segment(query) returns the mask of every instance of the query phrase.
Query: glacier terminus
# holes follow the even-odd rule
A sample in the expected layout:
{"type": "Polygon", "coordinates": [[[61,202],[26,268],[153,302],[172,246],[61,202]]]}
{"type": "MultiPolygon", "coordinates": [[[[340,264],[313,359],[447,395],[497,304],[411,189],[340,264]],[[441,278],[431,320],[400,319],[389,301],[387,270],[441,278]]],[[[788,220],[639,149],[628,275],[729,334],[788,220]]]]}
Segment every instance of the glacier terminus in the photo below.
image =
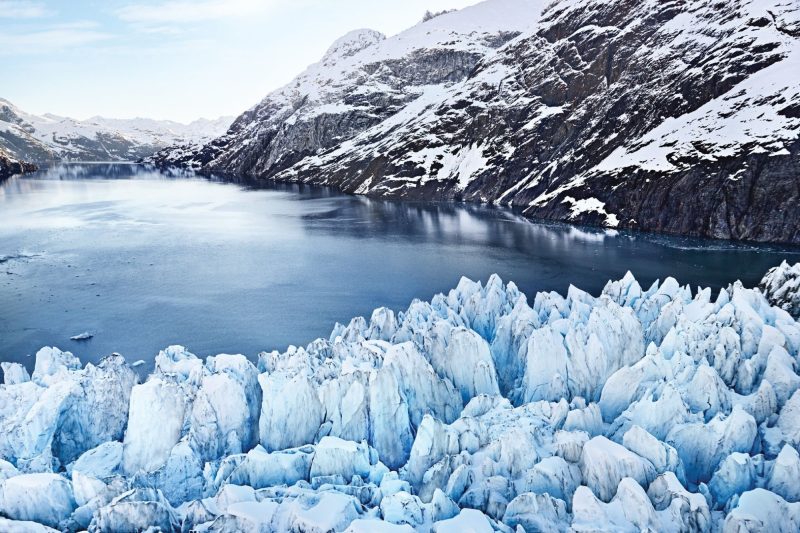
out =
{"type": "Polygon", "coordinates": [[[793,532],[800,528],[800,324],[794,304],[800,268],[785,263],[768,273],[759,289],[736,283],[718,292],[681,285],[671,277],[644,289],[631,274],[608,284],[597,297],[571,286],[566,295],[542,292],[529,297],[494,275],[485,285],[463,278],[456,288],[396,313],[384,307],[335,327],[329,337],[282,352],[261,352],[255,365],[242,355],[219,354],[203,360],[177,345],[158,353],[154,370],[143,382],[119,353],[84,367],[74,354],[49,346],[38,351],[32,374],[18,363],[2,363],[5,382],[0,388],[0,528],[4,531],[253,531],[353,532],[748,531],[793,532]]]}

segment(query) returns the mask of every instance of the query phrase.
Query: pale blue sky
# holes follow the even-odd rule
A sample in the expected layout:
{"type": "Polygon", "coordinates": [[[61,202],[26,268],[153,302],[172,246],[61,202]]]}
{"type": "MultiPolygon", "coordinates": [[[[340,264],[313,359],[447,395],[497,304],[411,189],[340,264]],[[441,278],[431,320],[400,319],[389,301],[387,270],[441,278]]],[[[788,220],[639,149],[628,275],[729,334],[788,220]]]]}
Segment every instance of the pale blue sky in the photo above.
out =
{"type": "Polygon", "coordinates": [[[352,29],[367,27],[392,35],[418,22],[427,8],[434,11],[471,5],[475,0],[101,0],[0,0],[0,95],[27,111],[39,114],[47,112],[83,119],[95,115],[117,118],[146,117],[187,121],[203,116],[210,118],[225,114],[237,115],[319,58],[334,39],[352,29]]]}

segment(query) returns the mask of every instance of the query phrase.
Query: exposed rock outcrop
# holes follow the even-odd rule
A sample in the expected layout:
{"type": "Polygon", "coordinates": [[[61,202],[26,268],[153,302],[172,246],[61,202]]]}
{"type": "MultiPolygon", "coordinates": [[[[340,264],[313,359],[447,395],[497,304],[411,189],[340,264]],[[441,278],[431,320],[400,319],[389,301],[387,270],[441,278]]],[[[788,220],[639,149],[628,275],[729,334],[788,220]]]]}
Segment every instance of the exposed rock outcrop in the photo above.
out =
{"type": "Polygon", "coordinates": [[[10,157],[7,153],[0,149],[0,181],[8,178],[14,175],[30,172],[37,170],[37,166],[31,163],[18,161],[10,157]]]}

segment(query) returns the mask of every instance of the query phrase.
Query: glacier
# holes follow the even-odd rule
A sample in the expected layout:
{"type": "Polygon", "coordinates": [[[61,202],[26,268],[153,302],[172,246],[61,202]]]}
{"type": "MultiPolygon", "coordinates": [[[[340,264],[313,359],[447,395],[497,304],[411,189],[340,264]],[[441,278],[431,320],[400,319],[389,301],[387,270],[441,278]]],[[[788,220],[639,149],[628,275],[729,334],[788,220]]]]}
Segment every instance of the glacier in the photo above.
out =
{"type": "Polygon", "coordinates": [[[74,354],[49,346],[38,351],[32,373],[18,363],[2,363],[4,382],[0,387],[0,531],[125,531],[482,532],[651,531],[690,532],[799,531],[800,523],[800,323],[795,316],[800,266],[783,265],[769,272],[759,289],[736,282],[718,292],[681,285],[671,277],[645,288],[629,273],[594,296],[572,286],[563,294],[542,291],[530,299],[513,284],[493,276],[484,284],[463,278],[454,289],[397,312],[384,308],[335,326],[329,338],[258,355],[256,363],[233,353],[200,358],[181,346],[170,346],[156,356],[153,372],[143,381],[119,353],[84,367],[74,354]]]}

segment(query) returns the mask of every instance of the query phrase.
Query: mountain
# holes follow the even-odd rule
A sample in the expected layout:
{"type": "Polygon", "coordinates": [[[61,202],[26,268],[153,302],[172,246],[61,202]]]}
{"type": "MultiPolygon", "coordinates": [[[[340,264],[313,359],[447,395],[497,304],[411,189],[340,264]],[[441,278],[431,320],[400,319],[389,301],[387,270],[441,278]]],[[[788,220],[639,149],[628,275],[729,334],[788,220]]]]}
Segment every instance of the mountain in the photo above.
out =
{"type": "Polygon", "coordinates": [[[215,120],[200,119],[186,125],[175,122],[146,119],[110,119],[95,117],[83,121],[49,114],[38,116],[24,112],[7,100],[0,99],[0,146],[11,156],[21,160],[40,162],[65,160],[100,161],[114,161],[137,160],[167,146],[188,142],[205,142],[225,132],[233,119],[225,116],[215,120]]]}
{"type": "Polygon", "coordinates": [[[530,0],[489,0],[469,8],[439,15],[391,38],[362,29],[338,40],[321,61],[241,115],[226,134],[203,145],[169,148],[150,159],[159,165],[335,186],[349,192],[381,197],[485,202],[516,207],[531,217],[689,235],[759,241],[800,243],[800,171],[800,5],[786,0],[741,0],[643,1],[559,0],[547,4],[530,0]]]}
{"type": "MultiPolygon", "coordinates": [[[[763,292],[735,283],[713,295],[711,288],[693,290],[670,277],[645,289],[630,274],[607,284],[597,298],[571,285],[566,295],[550,292],[527,295],[493,275],[485,285],[463,278],[453,290],[427,301],[415,300],[402,313],[380,308],[305,346],[259,354],[256,365],[243,355],[220,354],[202,359],[180,346],[170,346],[156,355],[151,374],[143,382],[120,353],[84,366],[77,356],[54,347],[41,348],[31,364],[0,362],[4,377],[0,390],[0,531],[326,532],[576,532],[796,532],[800,527],[800,374],[800,324],[785,310],[771,305],[763,292]]],[[[798,278],[800,267],[785,265],[767,275],[764,286],[798,278]]]]}
{"type": "Polygon", "coordinates": [[[544,2],[540,0],[492,0],[459,11],[439,14],[389,39],[377,31],[363,29],[350,32],[333,43],[320,61],[310,66],[289,84],[277,90],[235,120],[227,134],[202,146],[187,146],[166,150],[151,159],[159,164],[179,164],[195,168],[268,177],[341,147],[346,142],[365,132],[397,122],[403,115],[418,115],[433,98],[442,97],[446,88],[465,81],[480,61],[523,32],[531,28],[544,2]]]}

